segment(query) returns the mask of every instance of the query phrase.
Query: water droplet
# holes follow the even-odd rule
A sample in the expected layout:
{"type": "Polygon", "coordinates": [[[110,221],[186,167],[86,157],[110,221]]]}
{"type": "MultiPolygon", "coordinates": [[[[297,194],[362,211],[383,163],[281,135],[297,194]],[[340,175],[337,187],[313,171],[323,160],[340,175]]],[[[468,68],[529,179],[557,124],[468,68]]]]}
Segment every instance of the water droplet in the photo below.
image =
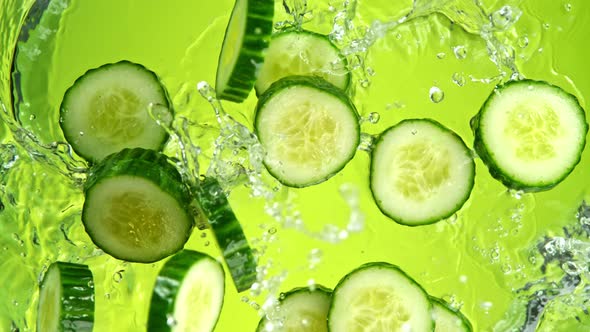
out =
{"type": "Polygon", "coordinates": [[[84,136],[84,132],[82,131],[80,131],[79,134],[79,136],[84,136]]]}
{"type": "Polygon", "coordinates": [[[544,22],[546,23],[542,23],[544,24],[542,25],[545,30],[551,29],[549,28],[551,27],[550,23],[544,22]]]}
{"type": "Polygon", "coordinates": [[[359,81],[361,87],[363,88],[367,88],[369,87],[371,82],[367,79],[363,79],[359,81]]]}
{"type": "Polygon", "coordinates": [[[436,57],[439,59],[444,59],[446,57],[446,53],[442,52],[438,52],[440,53],[437,53],[436,57]]]}
{"type": "Polygon", "coordinates": [[[126,270],[119,270],[113,274],[113,281],[117,283],[120,283],[123,278],[123,272],[126,270]]]}
{"type": "Polygon", "coordinates": [[[94,283],[91,279],[90,281],[88,281],[87,285],[89,286],[87,287],[94,288],[94,283]]]}
{"type": "Polygon", "coordinates": [[[275,234],[277,231],[278,230],[274,227],[271,227],[268,231],[269,234],[275,234]]]}
{"type": "Polygon", "coordinates": [[[570,12],[572,9],[572,5],[570,3],[566,3],[565,5],[564,3],[564,8],[566,12],[570,12]]]}
{"type": "Polygon", "coordinates": [[[564,262],[561,266],[561,267],[565,273],[569,274],[567,275],[575,276],[580,275],[583,271],[584,270],[575,263],[576,262],[569,261],[568,262],[564,262]]]}
{"type": "Polygon", "coordinates": [[[242,302],[247,303],[249,302],[249,298],[246,296],[242,296],[241,299],[242,302]]]}
{"type": "Polygon", "coordinates": [[[529,40],[527,36],[525,35],[523,36],[522,36],[518,39],[517,43],[520,48],[526,48],[529,44],[529,40]]]}
{"type": "Polygon", "coordinates": [[[518,200],[520,200],[523,196],[524,192],[521,190],[519,190],[509,189],[508,192],[510,196],[518,200]]]}
{"type": "Polygon", "coordinates": [[[454,53],[456,58],[460,60],[462,60],[466,58],[467,56],[467,50],[464,45],[459,45],[454,47],[453,48],[453,53],[454,53]]]}
{"type": "Polygon", "coordinates": [[[494,26],[495,27],[500,30],[503,30],[507,28],[513,21],[514,23],[513,16],[513,12],[511,7],[509,6],[503,6],[503,7],[499,9],[499,10],[492,13],[491,17],[491,21],[494,26]]]}
{"type": "Polygon", "coordinates": [[[372,67],[367,67],[366,69],[367,75],[372,76],[374,76],[376,73],[372,67]]]}
{"type": "Polygon", "coordinates": [[[206,232],[202,232],[200,236],[202,238],[206,238],[207,235],[206,232]]]}
{"type": "Polygon", "coordinates": [[[435,103],[439,103],[439,102],[443,101],[444,97],[444,93],[441,89],[436,86],[434,86],[430,88],[429,93],[430,100],[435,103]]]}
{"type": "Polygon", "coordinates": [[[465,77],[464,77],[463,73],[455,72],[452,76],[452,81],[457,85],[461,87],[465,85],[466,81],[465,77]]]}
{"type": "Polygon", "coordinates": [[[372,112],[368,115],[367,120],[368,122],[372,124],[377,124],[379,122],[380,118],[380,114],[377,112],[372,112]]]}
{"type": "Polygon", "coordinates": [[[171,314],[167,314],[166,317],[166,323],[169,327],[173,327],[177,325],[178,323],[174,316],[171,314]]]}
{"type": "Polygon", "coordinates": [[[204,244],[204,246],[209,246],[210,245],[210,241],[208,239],[204,244]]]}
{"type": "Polygon", "coordinates": [[[32,121],[36,119],[36,115],[32,114],[29,116],[29,120],[32,121]]]}
{"type": "Polygon", "coordinates": [[[321,250],[317,248],[313,248],[309,253],[307,259],[308,257],[309,265],[309,269],[314,269],[321,261],[323,254],[321,250]]]}
{"type": "Polygon", "coordinates": [[[363,133],[361,133],[360,142],[358,149],[365,151],[370,152],[372,151],[375,139],[375,137],[369,134],[363,133]]]}

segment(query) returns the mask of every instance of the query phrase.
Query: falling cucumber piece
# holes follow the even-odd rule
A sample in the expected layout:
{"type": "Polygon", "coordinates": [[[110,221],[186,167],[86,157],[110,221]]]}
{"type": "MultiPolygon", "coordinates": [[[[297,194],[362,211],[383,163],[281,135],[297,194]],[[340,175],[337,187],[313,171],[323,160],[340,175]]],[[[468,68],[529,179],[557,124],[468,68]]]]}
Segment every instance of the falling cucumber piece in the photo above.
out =
{"type": "Polygon", "coordinates": [[[365,264],[354,270],[341,279],[332,294],[332,299],[328,315],[328,331],[337,332],[376,331],[397,331],[430,332],[435,328],[431,313],[432,307],[427,294],[420,285],[398,267],[389,263],[379,262],[365,264]]]}
{"type": "Polygon", "coordinates": [[[446,302],[442,299],[430,296],[429,298],[433,306],[433,316],[435,320],[435,328],[434,332],[472,332],[473,329],[468,319],[459,311],[453,308],[446,302]]]}
{"type": "Polygon", "coordinates": [[[311,75],[321,77],[344,91],[348,87],[351,75],[347,68],[347,61],[340,51],[330,40],[328,36],[304,30],[295,30],[277,33],[273,35],[255,86],[258,95],[264,93],[272,83],[284,77],[296,75],[311,75]]]}
{"type": "Polygon", "coordinates": [[[372,152],[370,180],[370,187],[376,203],[383,213],[398,223],[410,226],[415,226],[429,224],[449,217],[460,209],[470,196],[474,184],[475,166],[471,152],[459,136],[436,121],[429,119],[404,120],[383,132],[378,139],[372,152]]]}
{"type": "MultiPolygon", "coordinates": [[[[331,299],[331,290],[320,285],[314,285],[309,287],[302,287],[293,289],[281,295],[278,310],[274,315],[281,318],[282,324],[280,331],[287,332],[328,332],[327,317],[331,299]]],[[[256,332],[275,331],[273,322],[265,317],[260,320],[256,332]]]]}
{"type": "Polygon", "coordinates": [[[93,330],[95,305],[94,298],[94,290],[93,275],[86,265],[62,262],[56,262],[51,264],[44,276],[40,286],[39,301],[37,319],[37,331],[54,332],[89,332],[93,330]]]}
{"type": "Polygon", "coordinates": [[[60,109],[60,126],[66,139],[76,153],[91,162],[98,162],[106,156],[124,149],[137,147],[156,150],[162,149],[168,138],[168,134],[149,114],[150,105],[158,105],[159,114],[155,114],[166,126],[172,121],[173,115],[167,92],[155,73],[141,65],[127,61],[122,61],[92,69],[79,78],[75,82],[65,93],[60,109]]]}
{"type": "Polygon", "coordinates": [[[264,163],[269,173],[282,183],[292,187],[307,187],[327,180],[339,172],[354,156],[360,141],[359,117],[354,105],[343,91],[320,77],[304,76],[288,76],[274,83],[259,98],[257,106],[254,126],[258,137],[266,152],[264,163]]]}
{"type": "Polygon", "coordinates": [[[188,250],[182,250],[167,261],[159,272],[152,294],[147,327],[147,332],[180,332],[184,331],[205,332],[210,332],[214,329],[219,317],[223,303],[225,287],[225,280],[223,268],[219,262],[204,253],[188,250]]]}
{"type": "Polygon", "coordinates": [[[568,176],[579,162],[585,146],[588,129],[585,111],[580,105],[576,97],[549,83],[527,79],[518,81],[512,81],[498,87],[492,92],[478,113],[471,122],[475,137],[474,147],[478,155],[487,166],[492,176],[511,189],[532,192],[547,190],[557,185],[568,176]]]}
{"type": "Polygon", "coordinates": [[[230,206],[226,196],[223,190],[216,179],[208,177],[201,182],[198,194],[199,198],[200,207],[207,218],[217,243],[221,250],[223,256],[238,292],[241,292],[249,289],[256,279],[256,260],[241,226],[230,206]]]}
{"type": "Polygon", "coordinates": [[[216,92],[218,98],[236,102],[241,102],[247,98],[255,83],[258,71],[264,60],[264,51],[268,46],[272,31],[274,10],[274,0],[236,0],[234,7],[227,26],[219,58],[216,79],[216,92]]]}
{"type": "Polygon", "coordinates": [[[85,187],[85,200],[82,212],[82,218],[86,231],[94,243],[106,253],[116,258],[132,262],[148,263],[157,261],[182,249],[191,234],[193,223],[193,216],[189,213],[191,198],[178,171],[162,153],[151,150],[137,148],[133,149],[125,149],[109,156],[91,168],[85,187]]]}

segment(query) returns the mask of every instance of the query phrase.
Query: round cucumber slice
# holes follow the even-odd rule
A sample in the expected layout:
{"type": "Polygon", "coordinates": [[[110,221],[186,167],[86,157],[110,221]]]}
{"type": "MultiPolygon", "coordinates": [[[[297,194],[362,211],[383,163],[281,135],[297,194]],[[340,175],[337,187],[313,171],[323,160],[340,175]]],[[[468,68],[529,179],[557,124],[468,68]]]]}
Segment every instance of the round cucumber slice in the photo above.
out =
{"type": "Polygon", "coordinates": [[[334,290],[328,316],[328,323],[329,331],[338,332],[375,331],[397,331],[430,332],[435,328],[431,313],[432,307],[427,294],[422,287],[398,267],[384,262],[374,262],[365,264],[354,270],[342,278],[334,290]]]}
{"type": "MultiPolygon", "coordinates": [[[[331,294],[332,290],[320,285],[314,285],[310,287],[301,287],[293,289],[286,293],[282,294],[279,300],[280,302],[277,315],[282,318],[280,324],[279,330],[285,332],[327,332],[327,317],[331,299],[331,294]]],[[[278,331],[273,321],[263,317],[260,321],[257,328],[257,332],[274,331],[278,331]]]]}
{"type": "Polygon", "coordinates": [[[92,168],[85,186],[85,200],[82,213],[82,218],[86,231],[94,243],[105,252],[116,258],[133,262],[149,263],[159,260],[176,252],[181,249],[190,236],[193,225],[193,218],[189,212],[190,196],[176,168],[170,164],[165,156],[155,151],[137,148],[133,149],[125,149],[106,158],[92,168]]]}
{"type": "Polygon", "coordinates": [[[442,299],[430,296],[429,298],[433,306],[433,314],[435,321],[435,328],[434,332],[472,332],[473,330],[470,322],[461,312],[453,308],[446,302],[442,299]]]}
{"type": "Polygon", "coordinates": [[[528,80],[512,81],[498,87],[490,95],[479,112],[472,120],[472,127],[475,135],[474,148],[488,168],[492,176],[500,181],[509,188],[531,192],[547,190],[555,186],[566,178],[579,162],[585,146],[588,129],[585,112],[579,104],[577,98],[558,87],[545,82],[528,80]]]}
{"type": "Polygon", "coordinates": [[[256,111],[255,125],[256,133],[267,153],[264,162],[269,172],[283,184],[294,187],[304,187],[320,183],[335,175],[353,158],[360,141],[359,117],[355,107],[346,95],[338,88],[321,78],[308,76],[288,76],[274,83],[259,99],[256,111]]]}
{"type": "Polygon", "coordinates": [[[44,276],[40,288],[39,301],[37,319],[37,331],[55,332],[62,331],[77,331],[88,332],[92,331],[94,322],[94,308],[95,310],[93,277],[91,272],[86,265],[62,262],[56,262],[51,264],[44,276]]]}
{"type": "Polygon", "coordinates": [[[460,209],[469,197],[474,184],[475,166],[471,152],[457,134],[432,119],[414,119],[402,121],[381,134],[372,153],[370,181],[371,190],[376,203],[383,213],[398,223],[410,226],[425,225],[447,218],[460,209]]]}
{"type": "Polygon", "coordinates": [[[198,251],[184,250],[176,254],[165,263],[157,277],[151,300],[147,329],[150,332],[180,332],[184,331],[205,332],[213,331],[219,317],[223,303],[225,289],[224,274],[221,264],[211,257],[198,251]]]}
{"type": "Polygon", "coordinates": [[[296,75],[302,75],[307,76],[311,75],[321,77],[344,91],[348,86],[351,76],[347,68],[347,61],[340,51],[330,40],[327,36],[304,30],[282,32],[274,35],[266,52],[264,63],[260,71],[255,87],[258,95],[264,93],[271,84],[284,77],[296,75]]]}
{"type": "Polygon", "coordinates": [[[151,118],[148,109],[151,104],[161,105],[162,113],[159,118],[168,125],[173,119],[172,107],[165,89],[156,74],[141,65],[127,61],[122,61],[117,63],[109,64],[90,70],[78,79],[65,93],[60,109],[60,125],[66,139],[76,153],[91,162],[96,162],[111,154],[126,148],[138,147],[157,150],[161,149],[168,139],[166,131],[151,118]]]}

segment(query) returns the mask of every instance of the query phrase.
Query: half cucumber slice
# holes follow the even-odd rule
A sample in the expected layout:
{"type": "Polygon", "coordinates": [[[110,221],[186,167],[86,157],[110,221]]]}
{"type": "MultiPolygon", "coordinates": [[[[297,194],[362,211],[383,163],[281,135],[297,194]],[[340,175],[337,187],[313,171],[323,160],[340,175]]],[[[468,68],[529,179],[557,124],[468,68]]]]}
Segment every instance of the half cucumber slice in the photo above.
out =
{"type": "MultiPolygon", "coordinates": [[[[282,318],[280,331],[287,332],[325,332],[328,330],[327,323],[327,317],[331,299],[331,290],[320,285],[315,285],[311,287],[302,287],[293,289],[287,293],[281,294],[279,307],[277,315],[282,318]]],[[[265,317],[261,319],[257,328],[257,332],[273,331],[277,331],[277,328],[272,321],[265,317]]]]}
{"type": "Polygon", "coordinates": [[[85,187],[85,200],[82,212],[82,218],[86,231],[94,243],[105,252],[116,258],[128,261],[148,263],[157,261],[180,250],[189,238],[193,225],[193,218],[189,213],[190,196],[177,169],[172,165],[164,155],[152,150],[136,149],[125,149],[109,156],[91,168],[85,187]]]}
{"type": "Polygon", "coordinates": [[[474,183],[475,165],[470,151],[459,136],[436,121],[429,119],[414,119],[402,121],[381,134],[372,153],[370,180],[371,190],[376,203],[383,213],[398,223],[410,226],[424,225],[435,222],[450,216],[460,209],[470,196],[474,183]]]}
{"type": "Polygon", "coordinates": [[[406,274],[399,267],[383,262],[366,263],[354,270],[340,280],[334,290],[328,316],[329,331],[340,332],[367,331],[396,331],[431,332],[435,328],[431,313],[432,307],[427,294],[422,287],[406,274]]]}
{"type": "Polygon", "coordinates": [[[151,300],[147,329],[148,331],[177,332],[185,331],[204,332],[212,332],[217,322],[222,308],[225,288],[223,267],[216,260],[206,254],[189,250],[183,250],[176,254],[165,263],[157,277],[151,300]]]}
{"type": "Polygon", "coordinates": [[[95,303],[94,302],[94,294],[93,275],[86,265],[62,262],[56,262],[51,264],[44,276],[40,286],[40,290],[37,320],[37,331],[55,332],[74,331],[90,332],[93,328],[95,303]]]}
{"type": "Polygon", "coordinates": [[[216,92],[218,98],[237,102],[241,102],[247,98],[256,81],[257,73],[264,60],[263,52],[268,46],[272,30],[274,10],[274,0],[236,0],[226,31],[219,58],[216,79],[216,92]]]}
{"type": "Polygon", "coordinates": [[[127,61],[109,64],[90,70],[77,80],[65,93],[60,109],[60,125],[66,139],[77,154],[92,162],[96,162],[111,154],[126,148],[138,147],[157,150],[161,149],[168,139],[166,131],[151,118],[148,109],[151,104],[162,105],[163,114],[159,114],[161,120],[169,124],[173,117],[172,109],[165,89],[156,74],[141,65],[127,61]]]}
{"type": "Polygon", "coordinates": [[[486,101],[479,112],[472,120],[472,127],[475,135],[474,148],[488,168],[492,176],[509,188],[531,192],[547,190],[555,186],[566,178],[579,162],[585,146],[588,129],[585,112],[579,104],[577,98],[558,87],[542,81],[522,80],[509,82],[496,88],[486,101]]]}
{"type": "Polygon", "coordinates": [[[201,182],[199,196],[200,207],[208,219],[211,228],[218,245],[222,251],[223,256],[238,292],[241,292],[249,289],[256,279],[256,261],[240,224],[230,206],[226,196],[223,190],[216,179],[208,177],[201,182]]]}
{"type": "Polygon", "coordinates": [[[273,35],[255,86],[258,95],[264,93],[270,85],[281,78],[294,75],[311,75],[321,77],[344,91],[348,86],[350,79],[350,74],[347,68],[347,61],[338,48],[331,42],[327,36],[304,30],[296,30],[283,32],[273,35]]]}
{"type": "Polygon", "coordinates": [[[254,126],[259,139],[266,151],[264,162],[269,172],[283,184],[293,187],[305,187],[323,182],[338,173],[354,156],[360,141],[359,117],[355,107],[343,91],[321,78],[308,76],[288,76],[276,82],[259,98],[254,126]]]}
{"type": "Polygon", "coordinates": [[[430,296],[429,298],[433,306],[433,314],[435,321],[435,325],[436,327],[434,332],[472,332],[473,330],[470,322],[461,312],[453,308],[446,302],[442,299],[430,296]]]}

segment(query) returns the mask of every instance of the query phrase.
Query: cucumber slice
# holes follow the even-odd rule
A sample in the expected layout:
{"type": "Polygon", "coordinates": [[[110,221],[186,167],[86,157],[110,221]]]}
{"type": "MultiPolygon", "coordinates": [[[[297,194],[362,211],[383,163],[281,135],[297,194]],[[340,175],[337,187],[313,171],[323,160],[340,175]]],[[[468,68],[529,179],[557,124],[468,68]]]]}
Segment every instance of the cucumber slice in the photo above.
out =
{"type": "Polygon", "coordinates": [[[543,191],[554,187],[568,176],[579,162],[585,145],[588,128],[585,112],[579,104],[577,98],[558,87],[542,81],[522,80],[509,82],[496,88],[486,101],[479,112],[472,120],[472,127],[475,135],[474,148],[488,168],[492,176],[510,188],[527,192],[543,191]]]}
{"type": "Polygon", "coordinates": [[[296,75],[312,75],[321,77],[342,90],[346,89],[350,81],[350,74],[347,69],[347,61],[338,48],[331,42],[327,36],[308,31],[288,31],[273,35],[255,86],[258,95],[264,93],[272,83],[284,77],[296,75]]]}
{"type": "Polygon", "coordinates": [[[256,261],[240,224],[230,206],[226,196],[216,179],[207,176],[202,182],[200,186],[199,196],[200,208],[204,213],[208,220],[218,245],[222,251],[223,256],[231,275],[237,291],[241,292],[249,289],[256,279],[256,261]]]}
{"type": "Polygon", "coordinates": [[[95,307],[94,294],[93,275],[86,265],[62,262],[56,262],[51,264],[44,276],[40,286],[39,302],[37,320],[37,331],[53,332],[62,331],[92,331],[94,322],[94,311],[95,307]]]}
{"type": "Polygon", "coordinates": [[[334,290],[328,316],[329,331],[339,332],[360,331],[410,331],[414,332],[433,331],[434,323],[431,313],[432,307],[427,294],[422,287],[398,267],[384,262],[374,262],[365,264],[354,270],[344,277],[338,284],[334,290]]]}
{"type": "Polygon", "coordinates": [[[234,7],[229,20],[219,58],[216,79],[216,92],[218,98],[236,102],[241,102],[247,98],[255,83],[258,71],[264,60],[263,52],[268,46],[272,30],[274,10],[274,0],[236,0],[234,7]]]}
{"type": "Polygon", "coordinates": [[[91,168],[85,187],[85,200],[82,213],[82,218],[86,231],[94,243],[105,252],[116,258],[128,261],[148,263],[157,261],[180,250],[189,238],[193,225],[193,218],[189,213],[190,196],[176,168],[170,164],[165,156],[155,151],[136,148],[134,149],[125,149],[109,156],[91,168]]]}
{"type": "MultiPolygon", "coordinates": [[[[279,330],[285,332],[326,332],[328,328],[327,325],[327,317],[331,299],[331,290],[320,285],[315,285],[311,287],[306,287],[296,288],[284,294],[281,294],[278,315],[283,318],[281,327],[279,330]]],[[[277,331],[277,328],[273,322],[264,317],[260,321],[256,332],[277,331]]]]}
{"type": "Polygon", "coordinates": [[[453,308],[442,299],[430,296],[429,298],[433,306],[433,314],[435,321],[435,332],[472,332],[473,330],[470,322],[461,312],[453,308]]]}
{"type": "Polygon", "coordinates": [[[161,121],[169,124],[173,117],[171,105],[166,91],[156,74],[141,65],[126,61],[109,64],[90,70],[77,80],[65,93],[60,109],[60,125],[66,139],[77,154],[92,162],[96,162],[111,154],[126,148],[140,147],[157,150],[161,149],[168,139],[167,132],[150,117],[148,110],[150,104],[162,105],[161,121]]]}
{"type": "Polygon", "coordinates": [[[470,151],[459,136],[436,121],[429,119],[412,119],[402,121],[381,134],[372,153],[370,181],[371,190],[375,201],[382,212],[398,223],[409,226],[425,225],[447,218],[460,209],[469,197],[474,184],[475,165],[470,151]]]}
{"type": "Polygon", "coordinates": [[[360,141],[359,117],[355,107],[343,91],[321,78],[308,76],[288,76],[274,83],[259,99],[256,112],[255,129],[259,139],[266,151],[264,162],[269,172],[284,185],[295,187],[304,187],[323,182],[337,173],[353,158],[360,141]]]}
{"type": "Polygon", "coordinates": [[[147,327],[147,331],[178,332],[184,331],[205,332],[213,331],[219,317],[223,303],[225,287],[224,278],[224,272],[221,264],[211,257],[198,251],[184,250],[176,254],[165,263],[157,277],[151,300],[147,327]]]}

